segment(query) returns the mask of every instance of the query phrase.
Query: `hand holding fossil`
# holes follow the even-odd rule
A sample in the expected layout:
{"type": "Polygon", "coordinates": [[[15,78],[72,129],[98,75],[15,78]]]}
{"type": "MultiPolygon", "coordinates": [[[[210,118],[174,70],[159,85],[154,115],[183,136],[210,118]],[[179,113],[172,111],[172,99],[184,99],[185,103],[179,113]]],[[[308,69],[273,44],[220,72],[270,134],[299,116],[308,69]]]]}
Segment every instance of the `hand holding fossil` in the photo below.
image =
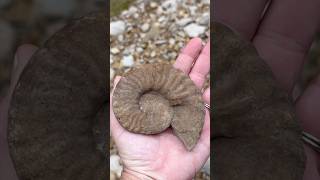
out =
{"type": "MultiPolygon", "coordinates": [[[[210,117],[208,109],[206,112],[204,126],[198,142],[191,152],[186,149],[181,141],[174,134],[171,129],[167,129],[166,131],[156,135],[149,135],[135,134],[128,131],[121,126],[114,115],[112,108],[112,102],[110,102],[110,109],[111,115],[110,119],[112,136],[117,146],[124,165],[123,177],[134,177],[139,178],[146,177],[150,177],[158,179],[165,179],[169,177],[174,179],[174,177],[185,179],[191,178],[203,165],[209,156],[210,148],[210,117]]],[[[190,78],[199,89],[201,89],[205,81],[206,76],[209,72],[210,64],[210,42],[203,49],[202,47],[200,39],[197,38],[190,41],[186,47],[182,51],[174,65],[175,68],[180,70],[189,75],[190,78]]],[[[203,93],[203,98],[206,103],[210,104],[210,99],[209,88],[203,93]]],[[[115,85],[119,82],[120,77],[116,77],[115,81],[115,85]]]]}

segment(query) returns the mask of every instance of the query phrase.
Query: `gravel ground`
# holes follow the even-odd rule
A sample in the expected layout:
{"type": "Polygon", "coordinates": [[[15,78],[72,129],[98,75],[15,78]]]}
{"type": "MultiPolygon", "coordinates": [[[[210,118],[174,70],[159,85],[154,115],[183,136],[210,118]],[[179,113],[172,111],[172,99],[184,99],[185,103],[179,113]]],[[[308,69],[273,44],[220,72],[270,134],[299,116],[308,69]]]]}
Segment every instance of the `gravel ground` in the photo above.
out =
{"type": "MultiPolygon", "coordinates": [[[[140,64],[160,62],[166,62],[173,63],[181,49],[193,37],[200,37],[206,43],[208,40],[210,30],[209,23],[210,25],[209,0],[170,0],[160,1],[138,0],[130,5],[126,4],[127,8],[118,15],[112,17],[110,24],[110,47],[110,84],[111,88],[114,76],[122,74],[132,67],[140,64]]],[[[121,161],[117,153],[116,147],[111,139],[110,153],[112,158],[110,160],[110,168],[112,173],[109,179],[115,179],[119,178],[122,170],[121,161]]],[[[205,167],[196,175],[195,179],[209,179],[210,173],[210,165],[208,162],[205,167]]],[[[113,9],[112,4],[111,0],[111,9],[113,9]]]]}

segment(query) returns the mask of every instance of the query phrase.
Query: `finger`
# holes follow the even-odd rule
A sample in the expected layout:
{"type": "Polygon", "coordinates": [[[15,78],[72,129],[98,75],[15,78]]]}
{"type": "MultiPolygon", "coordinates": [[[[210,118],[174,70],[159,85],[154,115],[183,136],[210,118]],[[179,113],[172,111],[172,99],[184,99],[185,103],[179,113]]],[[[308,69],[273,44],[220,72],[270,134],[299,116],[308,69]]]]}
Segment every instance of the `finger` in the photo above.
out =
{"type": "Polygon", "coordinates": [[[320,178],[320,174],[318,170],[318,166],[317,159],[318,157],[317,152],[316,152],[308,146],[305,145],[304,147],[307,159],[306,165],[304,173],[304,175],[303,179],[306,180],[319,180],[320,178]]]}
{"type": "MultiPolygon", "coordinates": [[[[210,154],[210,117],[209,112],[206,108],[205,119],[205,120],[202,132],[198,142],[194,149],[193,148],[192,153],[195,159],[193,160],[195,161],[194,163],[199,165],[201,165],[197,167],[200,168],[204,165],[210,154]]],[[[199,170],[198,168],[197,171],[199,170]]]]}
{"type": "Polygon", "coordinates": [[[118,82],[120,81],[121,77],[122,76],[116,76],[114,80],[114,87],[113,85],[114,89],[113,88],[112,92],[110,96],[110,126],[111,136],[115,138],[113,139],[118,139],[115,137],[119,137],[124,131],[124,129],[117,120],[114,114],[112,107],[112,101],[113,93],[118,82]]]}
{"type": "Polygon", "coordinates": [[[197,87],[201,89],[203,85],[210,70],[210,42],[208,42],[205,46],[201,52],[201,53],[195,62],[194,66],[193,66],[191,71],[189,75],[197,87]]]}
{"type": "Polygon", "coordinates": [[[240,33],[243,37],[249,40],[252,38],[257,28],[262,15],[267,4],[269,0],[243,0],[239,1],[229,0],[215,0],[214,7],[214,19],[225,24],[229,26],[240,33]]]}
{"type": "Polygon", "coordinates": [[[178,69],[182,71],[187,74],[189,74],[190,71],[193,63],[198,56],[202,48],[202,42],[200,38],[193,38],[193,39],[189,41],[189,42],[181,52],[178,57],[176,61],[173,66],[178,69]]]}
{"type": "Polygon", "coordinates": [[[210,105],[210,87],[206,89],[203,94],[203,98],[205,102],[206,103],[210,105]]]}
{"type": "Polygon", "coordinates": [[[314,36],[317,31],[320,24],[320,0],[308,0],[304,1],[296,0],[283,0],[281,1],[272,1],[268,11],[265,16],[255,37],[254,38],[253,42],[261,57],[265,59],[267,63],[271,68],[277,80],[283,88],[291,93],[293,86],[299,75],[305,58],[314,36]]]}
{"type": "Polygon", "coordinates": [[[311,134],[317,138],[320,139],[320,120],[319,122],[320,117],[320,113],[319,109],[320,105],[320,75],[318,75],[318,77],[313,81],[311,83],[303,93],[298,99],[296,102],[296,106],[295,107],[297,116],[301,123],[303,130],[311,134]]]}

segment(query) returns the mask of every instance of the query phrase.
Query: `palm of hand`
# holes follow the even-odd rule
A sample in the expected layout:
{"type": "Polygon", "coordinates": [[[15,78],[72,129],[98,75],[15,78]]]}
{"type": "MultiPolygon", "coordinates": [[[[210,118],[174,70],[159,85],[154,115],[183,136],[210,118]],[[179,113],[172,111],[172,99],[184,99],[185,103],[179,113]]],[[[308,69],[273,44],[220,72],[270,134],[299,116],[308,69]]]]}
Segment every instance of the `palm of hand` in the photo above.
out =
{"type": "Polygon", "coordinates": [[[184,146],[181,142],[173,133],[170,128],[163,133],[156,135],[147,135],[135,134],[125,131],[114,138],[118,140],[117,145],[119,150],[119,154],[125,167],[128,167],[127,171],[135,171],[141,173],[147,174],[158,179],[180,179],[178,178],[187,179],[192,178],[196,171],[200,169],[199,163],[195,163],[197,156],[192,152],[187,151],[184,146]],[[183,169],[181,169],[181,165],[183,165],[183,169]],[[170,174],[170,177],[165,176],[170,174]]]}
{"type": "MultiPolygon", "coordinates": [[[[155,135],[144,135],[131,133],[123,128],[117,121],[112,110],[112,102],[110,102],[110,119],[112,136],[116,144],[124,166],[124,172],[136,174],[146,175],[158,179],[181,179],[191,179],[195,174],[203,165],[209,156],[210,150],[210,120],[209,111],[206,112],[204,127],[200,138],[197,145],[191,152],[187,151],[182,142],[176,137],[171,129],[167,129],[165,132],[155,135]]],[[[190,76],[190,77],[199,88],[203,86],[205,78],[209,71],[210,62],[209,51],[210,46],[209,42],[202,51],[201,39],[192,39],[179,56],[174,66],[176,68],[181,70],[190,76]],[[193,68],[191,64],[195,61],[193,68]]],[[[204,93],[203,97],[205,102],[210,103],[209,88],[204,93]]],[[[115,77],[115,86],[121,77],[115,77]]]]}

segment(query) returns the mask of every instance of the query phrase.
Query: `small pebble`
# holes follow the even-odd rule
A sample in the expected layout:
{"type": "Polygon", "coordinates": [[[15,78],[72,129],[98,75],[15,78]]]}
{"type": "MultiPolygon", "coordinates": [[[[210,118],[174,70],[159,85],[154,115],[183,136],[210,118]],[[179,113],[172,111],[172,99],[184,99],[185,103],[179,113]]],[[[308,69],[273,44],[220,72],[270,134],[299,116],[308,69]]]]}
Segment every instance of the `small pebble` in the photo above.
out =
{"type": "Polygon", "coordinates": [[[210,15],[207,11],[207,13],[205,13],[198,19],[198,23],[201,25],[208,25],[210,22],[210,15]]]}
{"type": "Polygon", "coordinates": [[[118,178],[120,177],[123,169],[122,165],[120,163],[120,157],[117,155],[111,155],[110,158],[110,171],[116,174],[118,178]]]}
{"type": "Polygon", "coordinates": [[[112,64],[114,62],[113,57],[110,53],[110,64],[112,64]]]}
{"type": "Polygon", "coordinates": [[[147,32],[150,28],[150,25],[148,23],[144,23],[141,27],[141,29],[143,32],[147,32]]]}
{"type": "Polygon", "coordinates": [[[139,53],[143,52],[143,48],[139,47],[136,49],[138,53],[139,53]]]}
{"type": "Polygon", "coordinates": [[[110,70],[110,80],[112,80],[114,76],[115,73],[113,69],[111,67],[110,70]]]}
{"type": "Polygon", "coordinates": [[[150,55],[150,57],[155,57],[156,56],[156,52],[154,51],[152,51],[150,55]]]}
{"type": "Polygon", "coordinates": [[[198,25],[198,24],[193,23],[189,25],[184,28],[184,30],[188,35],[190,37],[196,37],[200,36],[200,35],[205,33],[206,27],[198,25]]]}
{"type": "Polygon", "coordinates": [[[170,45],[174,45],[176,41],[174,40],[176,39],[171,38],[170,40],[169,38],[169,43],[170,45]]]}
{"type": "Polygon", "coordinates": [[[113,54],[117,54],[121,51],[117,48],[111,48],[110,52],[113,54]]]}
{"type": "Polygon", "coordinates": [[[150,2],[150,6],[151,8],[155,8],[159,5],[155,2],[150,2]]]}
{"type": "Polygon", "coordinates": [[[126,26],[124,22],[122,21],[114,21],[116,22],[111,22],[110,25],[110,35],[112,36],[116,36],[121,34],[124,33],[124,32],[126,28],[126,26]]]}
{"type": "Polygon", "coordinates": [[[132,67],[134,64],[134,59],[132,55],[127,55],[129,56],[124,56],[122,60],[122,65],[125,67],[132,67]]]}
{"type": "Polygon", "coordinates": [[[176,0],[166,0],[166,1],[162,3],[162,7],[168,12],[172,12],[171,13],[176,11],[178,6],[178,4],[176,0]]]}

